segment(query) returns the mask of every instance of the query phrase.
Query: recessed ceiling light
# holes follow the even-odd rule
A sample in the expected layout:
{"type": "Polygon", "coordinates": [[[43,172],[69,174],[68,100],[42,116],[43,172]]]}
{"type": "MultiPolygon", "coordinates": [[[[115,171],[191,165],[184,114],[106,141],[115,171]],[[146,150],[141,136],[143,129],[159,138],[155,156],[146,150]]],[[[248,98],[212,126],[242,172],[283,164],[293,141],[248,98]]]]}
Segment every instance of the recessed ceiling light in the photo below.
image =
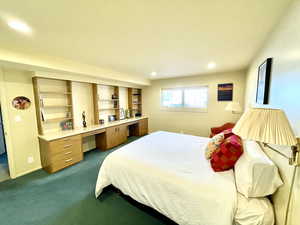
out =
{"type": "Polygon", "coordinates": [[[25,33],[31,33],[32,30],[31,29],[28,25],[23,22],[16,20],[10,20],[12,21],[8,21],[8,26],[13,29],[20,32],[25,33]]]}
{"type": "Polygon", "coordinates": [[[208,69],[212,69],[216,67],[216,63],[214,62],[210,62],[208,65],[208,69]]]}
{"type": "Polygon", "coordinates": [[[151,76],[157,76],[157,72],[151,72],[151,76]]]}

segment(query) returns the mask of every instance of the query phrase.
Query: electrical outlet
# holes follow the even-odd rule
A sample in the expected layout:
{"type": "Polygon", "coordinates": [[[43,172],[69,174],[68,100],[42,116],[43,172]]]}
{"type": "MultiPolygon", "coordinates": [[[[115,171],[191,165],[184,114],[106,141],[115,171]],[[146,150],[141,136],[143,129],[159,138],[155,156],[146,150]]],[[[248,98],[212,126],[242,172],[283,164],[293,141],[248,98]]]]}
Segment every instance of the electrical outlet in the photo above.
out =
{"type": "Polygon", "coordinates": [[[34,162],[34,159],[31,155],[29,158],[28,156],[27,162],[30,164],[34,162]]]}

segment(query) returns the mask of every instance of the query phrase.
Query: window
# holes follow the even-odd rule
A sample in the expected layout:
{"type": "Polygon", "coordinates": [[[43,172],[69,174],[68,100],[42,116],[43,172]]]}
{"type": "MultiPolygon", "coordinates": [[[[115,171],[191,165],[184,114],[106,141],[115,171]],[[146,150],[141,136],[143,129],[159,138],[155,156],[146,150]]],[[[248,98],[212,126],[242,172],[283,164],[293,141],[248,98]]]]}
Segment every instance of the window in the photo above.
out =
{"type": "Polygon", "coordinates": [[[161,106],[166,109],[170,109],[182,111],[196,110],[197,111],[205,110],[207,109],[208,99],[208,86],[199,86],[198,87],[194,87],[172,88],[166,88],[161,90],[161,106]]]}

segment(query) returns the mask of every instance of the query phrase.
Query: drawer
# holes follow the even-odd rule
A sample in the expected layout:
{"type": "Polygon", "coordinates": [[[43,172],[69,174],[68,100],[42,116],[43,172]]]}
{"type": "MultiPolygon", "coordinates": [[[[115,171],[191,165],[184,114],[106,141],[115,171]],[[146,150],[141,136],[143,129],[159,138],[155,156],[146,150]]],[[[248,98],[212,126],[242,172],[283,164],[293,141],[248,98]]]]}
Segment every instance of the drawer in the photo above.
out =
{"type": "Polygon", "coordinates": [[[49,147],[49,155],[54,155],[62,153],[71,151],[74,152],[81,152],[82,145],[81,136],[76,136],[76,138],[73,137],[65,139],[62,139],[55,141],[50,142],[49,147]]]}
{"type": "Polygon", "coordinates": [[[71,157],[64,159],[62,159],[52,163],[49,165],[51,172],[55,172],[62,169],[77,163],[81,161],[83,158],[83,156],[81,155],[76,155],[78,156],[71,157]]]}
{"type": "Polygon", "coordinates": [[[81,135],[75,135],[77,136],[72,136],[64,138],[59,139],[54,141],[52,141],[49,143],[53,146],[63,146],[71,144],[77,141],[81,141],[81,135]]]}
{"type": "Polygon", "coordinates": [[[51,164],[54,163],[64,160],[69,160],[67,159],[78,157],[76,156],[81,156],[84,154],[80,151],[76,150],[75,151],[72,149],[67,150],[69,151],[61,152],[51,156],[49,154],[49,161],[51,164]]]}
{"type": "Polygon", "coordinates": [[[82,134],[81,136],[84,137],[90,136],[98,134],[103,133],[107,130],[103,129],[99,129],[97,130],[96,130],[88,132],[82,134]]]}

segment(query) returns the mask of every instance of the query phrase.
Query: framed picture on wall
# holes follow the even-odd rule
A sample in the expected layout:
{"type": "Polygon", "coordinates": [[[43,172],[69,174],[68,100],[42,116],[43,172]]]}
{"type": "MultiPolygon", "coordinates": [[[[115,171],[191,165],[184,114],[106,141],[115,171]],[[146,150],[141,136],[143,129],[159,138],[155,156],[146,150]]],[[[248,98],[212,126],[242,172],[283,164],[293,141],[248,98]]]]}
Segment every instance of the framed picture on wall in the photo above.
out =
{"type": "Polygon", "coordinates": [[[270,83],[272,64],[272,58],[268,58],[259,66],[258,73],[257,87],[256,98],[256,103],[259,104],[268,104],[269,102],[269,95],[270,83]]]}
{"type": "Polygon", "coordinates": [[[232,101],[233,97],[233,83],[226,83],[222,84],[218,84],[218,101],[232,101]]]}

